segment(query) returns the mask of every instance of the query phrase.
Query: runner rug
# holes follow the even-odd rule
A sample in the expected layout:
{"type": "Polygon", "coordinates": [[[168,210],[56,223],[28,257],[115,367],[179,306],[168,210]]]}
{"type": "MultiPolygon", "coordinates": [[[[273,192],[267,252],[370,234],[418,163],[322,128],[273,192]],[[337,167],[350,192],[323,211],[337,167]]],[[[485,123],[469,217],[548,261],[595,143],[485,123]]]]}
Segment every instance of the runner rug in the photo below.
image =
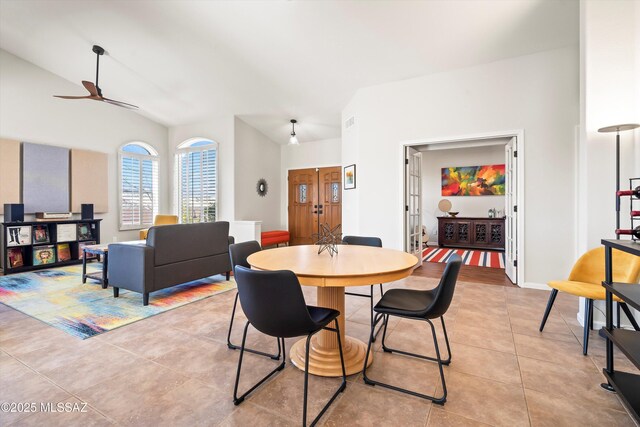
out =
{"type": "Polygon", "coordinates": [[[505,252],[471,250],[428,247],[423,250],[423,261],[446,263],[450,257],[455,253],[461,256],[464,265],[487,267],[505,269],[505,252]]]}
{"type": "MultiPolygon", "coordinates": [[[[62,267],[4,276],[0,276],[0,302],[21,312],[82,339],[88,338],[161,313],[236,288],[234,280],[226,281],[223,274],[183,284],[152,293],[149,306],[142,306],[142,294],[121,289],[118,298],[114,298],[112,288],[102,289],[101,285],[89,279],[86,284],[82,284],[82,265],[62,267]]],[[[101,271],[102,266],[98,262],[87,265],[87,273],[101,271]]]]}

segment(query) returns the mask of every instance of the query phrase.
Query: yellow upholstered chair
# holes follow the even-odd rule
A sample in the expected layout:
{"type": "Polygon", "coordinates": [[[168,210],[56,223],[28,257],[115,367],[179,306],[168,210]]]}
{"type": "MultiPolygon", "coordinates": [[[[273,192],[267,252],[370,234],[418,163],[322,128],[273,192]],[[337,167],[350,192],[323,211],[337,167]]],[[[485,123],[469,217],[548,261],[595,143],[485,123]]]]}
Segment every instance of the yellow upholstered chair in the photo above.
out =
{"type": "MultiPolygon", "coordinates": [[[[165,225],[178,224],[178,216],[174,215],[156,215],[154,219],[153,225],[156,226],[165,225]]],[[[146,240],[148,232],[148,229],[140,230],[140,240],[146,240]]]]}
{"type": "MultiPolygon", "coordinates": [[[[583,354],[587,354],[589,330],[592,326],[594,300],[605,300],[605,288],[601,285],[605,277],[605,250],[603,246],[589,251],[580,257],[573,267],[568,280],[552,281],[547,284],[552,290],[539,330],[542,332],[556,297],[559,291],[585,298],[583,354]]],[[[640,258],[614,249],[612,253],[613,257],[612,263],[613,281],[623,283],[637,283],[640,276],[640,258]]],[[[623,310],[636,330],[638,326],[627,305],[614,295],[613,298],[623,310]]]]}

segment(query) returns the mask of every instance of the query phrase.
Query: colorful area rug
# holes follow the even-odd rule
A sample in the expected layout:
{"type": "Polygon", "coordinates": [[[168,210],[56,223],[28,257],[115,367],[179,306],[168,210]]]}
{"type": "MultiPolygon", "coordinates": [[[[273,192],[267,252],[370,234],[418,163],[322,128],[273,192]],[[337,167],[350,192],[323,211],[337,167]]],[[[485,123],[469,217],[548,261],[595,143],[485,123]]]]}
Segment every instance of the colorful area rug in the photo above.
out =
{"type": "Polygon", "coordinates": [[[504,252],[455,249],[428,247],[423,250],[423,261],[446,263],[451,256],[455,253],[461,256],[464,265],[487,267],[505,269],[505,256],[504,252]]]}
{"type": "MultiPolygon", "coordinates": [[[[104,289],[94,281],[88,279],[86,284],[82,284],[82,266],[70,266],[4,276],[0,276],[0,302],[79,338],[85,339],[137,321],[235,288],[235,281],[225,281],[224,276],[215,276],[187,283],[152,293],[149,305],[143,307],[141,294],[121,289],[119,298],[113,298],[112,288],[104,289]]],[[[87,265],[87,273],[101,271],[101,266],[98,262],[87,265]]]]}

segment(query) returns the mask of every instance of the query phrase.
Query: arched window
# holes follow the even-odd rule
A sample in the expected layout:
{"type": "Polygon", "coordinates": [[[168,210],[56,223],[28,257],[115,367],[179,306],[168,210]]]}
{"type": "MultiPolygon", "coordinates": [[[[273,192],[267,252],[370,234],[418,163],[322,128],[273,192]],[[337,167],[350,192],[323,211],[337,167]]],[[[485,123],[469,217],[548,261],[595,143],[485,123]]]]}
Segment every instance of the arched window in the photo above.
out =
{"type": "Polygon", "coordinates": [[[151,145],[141,142],[132,142],[122,146],[119,151],[119,170],[120,226],[121,230],[141,229],[151,226],[158,211],[159,190],[158,185],[158,153],[151,145]]]}
{"type": "Polygon", "coordinates": [[[176,174],[176,199],[181,223],[212,222],[216,220],[217,208],[217,194],[218,146],[216,142],[203,138],[192,138],[179,145],[176,151],[176,162],[175,166],[176,174]]]}

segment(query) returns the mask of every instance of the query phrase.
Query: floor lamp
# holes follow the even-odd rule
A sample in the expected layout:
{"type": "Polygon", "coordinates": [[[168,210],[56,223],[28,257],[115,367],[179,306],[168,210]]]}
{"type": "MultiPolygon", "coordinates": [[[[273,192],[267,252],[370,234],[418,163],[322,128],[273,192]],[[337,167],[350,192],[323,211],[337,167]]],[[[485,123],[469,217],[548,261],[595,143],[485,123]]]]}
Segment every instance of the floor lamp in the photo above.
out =
{"type": "MultiPolygon", "coordinates": [[[[639,124],[621,124],[604,127],[597,130],[600,133],[607,133],[616,132],[616,230],[620,229],[620,197],[617,195],[620,190],[620,132],[636,129],[640,126],[639,124]]],[[[620,235],[616,233],[616,239],[620,239],[620,235]]]]}
{"type": "MultiPolygon", "coordinates": [[[[600,133],[607,133],[616,132],[616,230],[620,229],[620,197],[617,195],[620,190],[620,132],[636,129],[640,126],[639,124],[621,124],[604,127],[597,130],[600,133]]],[[[617,318],[617,326],[620,327],[620,306],[618,303],[616,316],[617,318]]],[[[603,330],[601,330],[599,334],[600,336],[605,337],[603,330]]],[[[620,235],[616,232],[616,239],[620,240],[620,235]]]]}

